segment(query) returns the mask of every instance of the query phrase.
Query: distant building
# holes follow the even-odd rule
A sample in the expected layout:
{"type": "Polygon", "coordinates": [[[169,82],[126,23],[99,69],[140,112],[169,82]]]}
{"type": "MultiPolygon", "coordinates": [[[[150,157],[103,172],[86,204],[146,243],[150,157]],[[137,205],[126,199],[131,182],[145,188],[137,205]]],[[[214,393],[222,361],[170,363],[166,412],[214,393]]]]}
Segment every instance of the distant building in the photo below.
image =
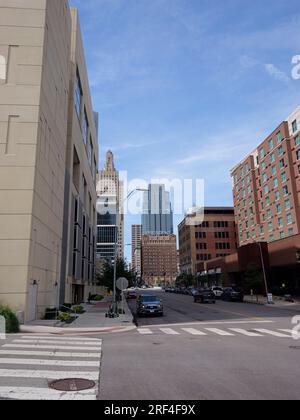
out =
{"type": "Polygon", "coordinates": [[[165,191],[165,186],[157,184],[150,184],[148,192],[144,192],[144,196],[143,209],[142,220],[143,234],[152,235],[169,235],[173,234],[173,214],[170,199],[170,193],[165,191]]]}
{"type": "Polygon", "coordinates": [[[142,235],[142,276],[143,282],[154,286],[157,285],[163,285],[172,284],[176,281],[177,275],[177,244],[175,235],[142,235]]]}
{"type": "Polygon", "coordinates": [[[141,245],[142,231],[142,225],[132,225],[132,235],[131,233],[132,239],[131,241],[132,245],[132,269],[138,278],[141,278],[142,271],[141,264],[141,249],[142,243],[141,245]]]}
{"type": "Polygon", "coordinates": [[[113,261],[115,254],[115,248],[116,234],[117,236],[117,257],[124,259],[124,222],[123,199],[123,184],[119,179],[119,173],[115,168],[113,155],[111,151],[107,151],[106,160],[104,169],[99,171],[97,181],[97,194],[98,198],[97,207],[97,258],[100,260],[104,260],[113,261]]]}
{"type": "Polygon", "coordinates": [[[238,230],[238,241],[241,246],[257,241],[271,242],[300,234],[300,107],[284,121],[251,153],[238,164],[232,171],[235,214],[235,218],[238,230]]]}
{"type": "Polygon", "coordinates": [[[181,273],[196,275],[203,271],[204,263],[205,262],[215,258],[224,257],[235,252],[237,248],[236,228],[233,208],[211,207],[204,208],[204,222],[200,225],[192,225],[188,223],[186,218],[179,224],[179,241],[180,269],[181,273]]]}

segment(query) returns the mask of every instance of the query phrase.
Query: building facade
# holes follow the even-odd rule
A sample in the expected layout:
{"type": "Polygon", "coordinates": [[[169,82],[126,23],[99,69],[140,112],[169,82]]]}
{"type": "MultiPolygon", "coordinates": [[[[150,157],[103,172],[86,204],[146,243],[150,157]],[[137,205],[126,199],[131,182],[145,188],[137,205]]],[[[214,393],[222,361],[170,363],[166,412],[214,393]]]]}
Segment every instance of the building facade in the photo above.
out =
{"type": "Polygon", "coordinates": [[[95,267],[96,228],[96,177],[98,169],[98,116],[93,110],[83,46],[78,11],[72,7],[71,11],[72,27],[72,34],[70,68],[70,83],[66,166],[65,191],[63,252],[63,259],[66,259],[66,264],[62,266],[60,296],[60,303],[80,303],[87,298],[94,285],[95,267]]]}
{"type": "MultiPolygon", "coordinates": [[[[183,273],[195,275],[203,271],[204,263],[212,259],[229,255],[235,252],[237,248],[237,240],[236,227],[234,213],[234,208],[228,208],[208,207],[204,209],[204,219],[202,225],[187,223],[187,217],[181,222],[178,228],[179,232],[179,246],[180,272],[183,273]]],[[[193,217],[191,214],[189,217],[193,217]]]]}
{"type": "Polygon", "coordinates": [[[142,235],[142,278],[144,283],[154,286],[172,284],[175,282],[178,275],[177,268],[177,243],[175,235],[142,235]]]}
{"type": "Polygon", "coordinates": [[[284,121],[250,154],[232,170],[235,217],[239,235],[238,241],[241,246],[257,241],[272,242],[299,234],[300,223],[300,107],[284,121]]]}
{"type": "MultiPolygon", "coordinates": [[[[66,230],[71,229],[69,222],[70,213],[65,210],[70,197],[66,192],[66,169],[71,161],[70,152],[70,136],[75,137],[75,130],[83,143],[80,125],[74,130],[70,128],[69,115],[70,96],[72,96],[72,79],[74,71],[71,53],[75,51],[71,36],[78,30],[74,26],[74,11],[72,16],[67,0],[43,0],[10,2],[10,0],[2,0],[0,6],[0,182],[0,302],[9,305],[27,322],[43,316],[47,307],[58,306],[64,290],[66,294],[64,301],[68,299],[67,289],[71,284],[67,275],[70,271],[69,245],[66,241],[66,230]]],[[[95,203],[95,186],[92,179],[92,175],[88,172],[85,191],[91,192],[91,201],[95,203]]],[[[97,166],[97,145],[93,121],[91,121],[94,148],[97,166]]],[[[86,72],[81,68],[84,90],[88,92],[86,72]]],[[[77,152],[79,159],[86,151],[84,143],[77,152]]],[[[78,57],[79,69],[83,61],[83,53],[81,48],[78,57]]],[[[94,220],[90,218],[89,225],[93,230],[94,220]]],[[[81,180],[82,171],[77,179],[81,180]]]]}
{"type": "Polygon", "coordinates": [[[170,199],[170,193],[165,191],[165,186],[157,184],[150,184],[147,192],[144,193],[143,208],[142,220],[143,234],[152,235],[169,235],[173,234],[173,214],[170,199]]]}
{"type": "Polygon", "coordinates": [[[119,174],[114,165],[114,158],[112,152],[108,150],[106,157],[105,166],[103,170],[99,171],[97,178],[97,195],[98,199],[97,210],[97,259],[112,261],[115,255],[115,243],[117,238],[117,254],[118,258],[124,259],[124,213],[123,204],[124,200],[123,183],[119,178],[119,174]]]}
{"type": "Polygon", "coordinates": [[[132,271],[136,274],[137,278],[141,278],[142,271],[141,262],[141,249],[142,243],[141,245],[142,231],[142,225],[132,225],[131,239],[132,253],[132,261],[131,265],[132,267],[132,271]]]}

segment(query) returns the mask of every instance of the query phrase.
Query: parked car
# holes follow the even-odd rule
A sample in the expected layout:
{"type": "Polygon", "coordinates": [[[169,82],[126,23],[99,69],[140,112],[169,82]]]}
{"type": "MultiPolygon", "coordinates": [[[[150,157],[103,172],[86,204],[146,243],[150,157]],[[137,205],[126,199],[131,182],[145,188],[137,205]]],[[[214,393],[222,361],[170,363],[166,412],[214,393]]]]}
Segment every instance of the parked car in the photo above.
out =
{"type": "Polygon", "coordinates": [[[198,292],[199,291],[195,288],[193,288],[189,290],[190,297],[191,296],[195,296],[198,292]]]}
{"type": "Polygon", "coordinates": [[[127,292],[126,298],[129,300],[133,300],[137,299],[137,294],[135,290],[131,290],[127,292]]]}
{"type": "Polygon", "coordinates": [[[244,300],[244,293],[242,289],[238,287],[234,286],[226,288],[225,288],[223,292],[222,299],[224,301],[230,301],[243,302],[244,300]]]}
{"type": "Polygon", "coordinates": [[[200,302],[201,303],[210,303],[215,304],[216,302],[216,298],[214,293],[209,289],[201,289],[203,290],[198,290],[196,294],[194,296],[194,302],[196,303],[200,302]]]}
{"type": "Polygon", "coordinates": [[[140,295],[137,301],[137,316],[150,315],[156,315],[163,316],[164,313],[162,300],[156,296],[154,295],[140,295]]]}
{"type": "Polygon", "coordinates": [[[224,291],[222,287],[215,286],[213,287],[212,287],[211,291],[212,289],[212,291],[215,295],[217,299],[220,299],[222,296],[224,291]]]}

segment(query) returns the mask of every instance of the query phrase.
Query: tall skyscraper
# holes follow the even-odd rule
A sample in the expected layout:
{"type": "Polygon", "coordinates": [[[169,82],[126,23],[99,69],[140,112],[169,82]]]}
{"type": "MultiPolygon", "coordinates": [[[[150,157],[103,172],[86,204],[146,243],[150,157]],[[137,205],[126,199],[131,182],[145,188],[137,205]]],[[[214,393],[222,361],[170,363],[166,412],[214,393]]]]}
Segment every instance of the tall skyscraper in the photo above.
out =
{"type": "Polygon", "coordinates": [[[143,207],[142,222],[143,234],[152,235],[162,235],[173,234],[173,214],[170,199],[170,193],[165,191],[165,186],[158,184],[150,184],[148,191],[144,193],[143,207]]]}
{"type": "Polygon", "coordinates": [[[141,247],[142,229],[142,225],[132,225],[132,269],[139,279],[141,276],[141,247]]]}
{"type": "Polygon", "coordinates": [[[117,225],[118,247],[117,254],[118,258],[124,258],[124,232],[123,187],[123,182],[119,180],[119,174],[115,167],[113,153],[109,150],[106,155],[106,159],[104,169],[98,172],[97,191],[98,200],[97,209],[97,258],[100,260],[107,260],[111,261],[114,257],[115,253],[116,227],[117,225]]]}
{"type": "Polygon", "coordinates": [[[77,10],[70,10],[67,0],[37,0],[33,2],[2,0],[0,4],[0,32],[6,35],[1,39],[0,54],[0,112],[1,116],[0,131],[0,302],[23,314],[26,322],[43,317],[46,309],[53,306],[58,307],[59,301],[74,303],[83,300],[88,294],[94,279],[94,249],[96,196],[95,177],[98,166],[98,143],[77,10]],[[25,20],[24,15],[31,17],[25,20]]]}
{"type": "Polygon", "coordinates": [[[232,170],[235,216],[239,234],[239,244],[244,245],[256,241],[262,241],[271,242],[300,234],[300,107],[284,121],[251,153],[247,156],[232,170]]]}

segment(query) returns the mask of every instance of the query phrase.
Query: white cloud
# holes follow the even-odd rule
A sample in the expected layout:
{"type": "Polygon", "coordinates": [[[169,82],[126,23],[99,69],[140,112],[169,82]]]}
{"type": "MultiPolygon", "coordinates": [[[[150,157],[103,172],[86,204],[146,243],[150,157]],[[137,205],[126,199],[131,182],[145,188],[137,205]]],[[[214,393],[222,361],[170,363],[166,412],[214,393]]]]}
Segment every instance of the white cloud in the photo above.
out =
{"type": "Polygon", "coordinates": [[[265,69],[268,74],[275,79],[286,83],[290,81],[290,79],[285,72],[282,71],[273,64],[265,64],[265,69]]]}

